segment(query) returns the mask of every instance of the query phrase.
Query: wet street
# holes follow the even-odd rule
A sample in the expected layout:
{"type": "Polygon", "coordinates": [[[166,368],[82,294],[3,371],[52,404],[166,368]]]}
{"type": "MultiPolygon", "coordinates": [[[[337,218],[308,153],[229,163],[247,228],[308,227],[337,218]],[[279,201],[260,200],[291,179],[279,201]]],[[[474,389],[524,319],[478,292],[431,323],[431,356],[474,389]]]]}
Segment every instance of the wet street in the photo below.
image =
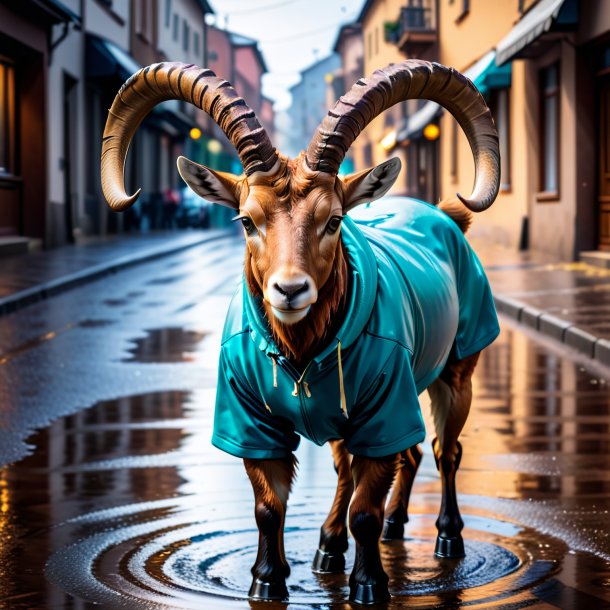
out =
{"type": "MultiPolygon", "coordinates": [[[[302,442],[298,454],[300,464],[286,522],[286,554],[291,567],[289,604],[247,602],[246,596],[257,545],[251,489],[241,462],[210,445],[220,333],[227,305],[239,279],[243,247],[232,239],[221,240],[121,272],[0,318],[0,509],[0,609],[159,608],[265,608],[349,608],[347,575],[321,576],[310,572],[320,527],[331,504],[336,480],[329,449],[302,442]]],[[[421,397],[429,433],[414,489],[405,540],[382,544],[382,555],[393,598],[386,608],[610,609],[610,371],[590,368],[570,353],[503,319],[501,337],[483,354],[475,376],[473,408],[462,438],[464,453],[457,486],[465,523],[466,559],[440,560],[433,555],[440,486],[430,446],[432,431],[425,394],[421,397]]]]}

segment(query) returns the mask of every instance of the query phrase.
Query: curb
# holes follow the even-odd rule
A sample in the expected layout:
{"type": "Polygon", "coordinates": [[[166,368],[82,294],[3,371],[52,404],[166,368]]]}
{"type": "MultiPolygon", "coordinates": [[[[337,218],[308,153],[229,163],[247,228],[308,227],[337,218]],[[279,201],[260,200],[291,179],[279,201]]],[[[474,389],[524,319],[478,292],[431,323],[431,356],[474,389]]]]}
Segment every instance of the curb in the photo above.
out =
{"type": "Polygon", "coordinates": [[[494,294],[494,299],[497,311],[516,321],[553,339],[606,366],[610,366],[610,341],[599,338],[579,328],[573,323],[525,304],[515,299],[494,294]]]}
{"type": "Polygon", "coordinates": [[[168,256],[211,242],[230,236],[231,231],[219,230],[212,235],[205,236],[188,243],[183,243],[176,245],[169,244],[164,247],[153,247],[136,254],[123,256],[105,263],[98,264],[31,287],[0,298],[0,316],[6,315],[29,305],[35,303],[122,270],[168,256]]]}

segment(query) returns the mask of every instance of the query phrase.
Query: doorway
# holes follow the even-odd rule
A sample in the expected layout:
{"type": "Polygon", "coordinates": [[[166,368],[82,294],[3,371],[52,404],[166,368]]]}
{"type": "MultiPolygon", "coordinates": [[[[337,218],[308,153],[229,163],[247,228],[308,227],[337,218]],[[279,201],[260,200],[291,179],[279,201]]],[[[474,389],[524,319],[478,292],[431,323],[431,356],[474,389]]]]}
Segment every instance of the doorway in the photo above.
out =
{"type": "Polygon", "coordinates": [[[64,207],[65,239],[67,243],[74,243],[75,213],[75,202],[77,190],[75,164],[77,159],[76,148],[76,126],[78,121],[77,112],[77,81],[69,75],[64,73],[63,88],[63,164],[64,186],[64,207]]]}

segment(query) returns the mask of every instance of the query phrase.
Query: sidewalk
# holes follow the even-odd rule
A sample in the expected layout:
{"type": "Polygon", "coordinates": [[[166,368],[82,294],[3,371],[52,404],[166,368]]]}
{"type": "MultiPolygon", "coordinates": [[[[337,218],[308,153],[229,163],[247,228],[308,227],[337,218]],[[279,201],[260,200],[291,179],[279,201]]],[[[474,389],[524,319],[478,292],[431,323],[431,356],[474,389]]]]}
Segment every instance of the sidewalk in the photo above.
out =
{"type": "MultiPolygon", "coordinates": [[[[471,243],[486,269],[491,283],[498,311],[610,367],[610,270],[582,263],[560,263],[540,254],[514,251],[479,239],[472,239],[471,243]]],[[[32,252],[0,259],[0,316],[29,304],[122,269],[149,261],[228,236],[231,232],[220,230],[202,230],[198,231],[157,233],[142,235],[122,236],[81,245],[67,246],[53,250],[32,252]]]]}
{"type": "Polygon", "coordinates": [[[186,231],[162,231],[146,234],[124,235],[96,240],[80,245],[71,245],[44,251],[35,251],[0,258],[0,316],[27,305],[125,268],[146,262],[230,235],[228,230],[190,230],[186,231]]]}
{"type": "Polygon", "coordinates": [[[584,263],[562,263],[542,254],[515,251],[472,238],[471,243],[487,272],[494,294],[497,309],[501,313],[568,346],[610,367],[610,270],[584,263]]]}

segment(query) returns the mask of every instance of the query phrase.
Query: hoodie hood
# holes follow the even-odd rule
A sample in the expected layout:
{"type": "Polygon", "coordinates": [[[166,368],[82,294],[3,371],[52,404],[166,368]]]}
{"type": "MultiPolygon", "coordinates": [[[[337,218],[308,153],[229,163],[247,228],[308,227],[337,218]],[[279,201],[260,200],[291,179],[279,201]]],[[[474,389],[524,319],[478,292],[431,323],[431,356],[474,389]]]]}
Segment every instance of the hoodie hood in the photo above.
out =
{"type": "MultiPolygon", "coordinates": [[[[369,243],[356,224],[349,216],[345,216],[341,226],[341,238],[345,249],[350,280],[350,291],[345,318],[334,338],[321,352],[314,357],[313,362],[320,367],[329,356],[336,363],[337,355],[337,346],[340,342],[342,349],[346,349],[355,342],[365,328],[374,308],[377,290],[378,276],[377,261],[369,243]]],[[[251,338],[262,351],[280,353],[271,336],[261,298],[250,294],[244,281],[243,286],[243,297],[244,307],[249,324],[251,338]]]]}

